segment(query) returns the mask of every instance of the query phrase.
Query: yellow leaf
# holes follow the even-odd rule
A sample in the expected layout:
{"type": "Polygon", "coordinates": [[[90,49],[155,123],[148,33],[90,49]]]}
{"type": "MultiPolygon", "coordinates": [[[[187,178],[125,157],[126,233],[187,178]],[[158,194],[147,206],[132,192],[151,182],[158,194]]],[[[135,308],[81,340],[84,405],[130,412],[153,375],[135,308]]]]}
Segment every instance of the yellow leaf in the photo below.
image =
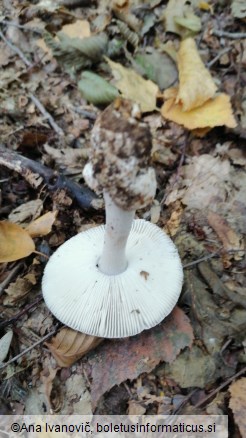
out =
{"type": "Polygon", "coordinates": [[[131,100],[139,104],[142,112],[147,112],[152,111],[156,109],[156,100],[157,94],[159,90],[157,85],[150,80],[146,80],[143,78],[133,70],[124,67],[120,64],[114,62],[107,58],[106,58],[116,80],[115,86],[121,91],[123,97],[131,100]]]}
{"type": "Polygon", "coordinates": [[[45,343],[55,358],[59,366],[64,367],[70,366],[84,355],[90,350],[95,348],[98,344],[102,342],[103,338],[88,335],[78,332],[67,327],[65,327],[59,331],[59,332],[56,336],[52,338],[51,342],[45,343]]]}
{"type": "Polygon", "coordinates": [[[180,48],[178,54],[178,59],[179,81],[180,81],[179,90],[176,100],[176,103],[181,103],[183,111],[188,111],[193,109],[199,107],[214,96],[217,89],[209,72],[204,65],[197,50],[195,41],[191,38],[188,38],[181,42],[180,48]]]}
{"type": "Polygon", "coordinates": [[[75,23],[64,25],[62,28],[60,32],[62,32],[66,34],[69,38],[83,38],[88,37],[91,35],[89,22],[86,20],[78,20],[74,22],[75,23]]]}
{"type": "Polygon", "coordinates": [[[52,211],[54,212],[48,212],[29,224],[26,228],[26,230],[31,237],[37,237],[44,236],[50,233],[51,232],[52,226],[55,221],[58,212],[56,211],[52,211]]]}
{"type": "Polygon", "coordinates": [[[4,221],[0,221],[0,263],[14,261],[28,256],[35,250],[35,246],[33,241],[27,232],[23,228],[16,224],[10,222],[4,221]]]}
{"type": "Polygon", "coordinates": [[[236,121],[233,115],[229,96],[223,93],[218,95],[213,99],[211,99],[198,108],[193,109],[189,111],[184,112],[181,104],[176,104],[174,98],[168,99],[161,108],[161,114],[167,119],[175,122],[191,130],[199,128],[205,128],[209,127],[211,128],[224,125],[231,128],[236,128],[236,121]]]}

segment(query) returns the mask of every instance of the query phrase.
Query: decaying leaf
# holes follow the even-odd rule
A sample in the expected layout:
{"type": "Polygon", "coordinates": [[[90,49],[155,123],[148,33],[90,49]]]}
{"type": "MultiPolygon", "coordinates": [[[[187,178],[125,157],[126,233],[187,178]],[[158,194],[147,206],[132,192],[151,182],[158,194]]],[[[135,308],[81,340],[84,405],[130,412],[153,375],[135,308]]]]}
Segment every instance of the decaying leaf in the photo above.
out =
{"type": "Polygon", "coordinates": [[[52,226],[54,224],[58,211],[54,211],[52,212],[48,212],[29,224],[26,228],[26,230],[28,233],[32,238],[37,237],[45,236],[51,232],[52,226]]]}
{"type": "MultiPolygon", "coordinates": [[[[202,105],[215,95],[217,88],[209,72],[205,67],[201,59],[194,40],[192,38],[188,38],[181,42],[178,57],[179,84],[179,88],[175,103],[181,104],[183,111],[189,111],[202,105]]],[[[210,126],[209,124],[203,126],[210,126]]]]}
{"type": "Polygon", "coordinates": [[[104,79],[98,75],[89,71],[84,71],[81,76],[81,80],[78,83],[78,87],[81,92],[83,96],[87,101],[96,105],[107,104],[111,103],[115,99],[119,96],[118,90],[104,79]]]}
{"type": "Polygon", "coordinates": [[[13,337],[13,333],[12,330],[9,330],[0,340],[0,364],[5,360],[8,354],[11,343],[13,337]]]}
{"type": "Polygon", "coordinates": [[[73,23],[64,25],[61,30],[64,34],[65,34],[70,38],[81,38],[89,37],[91,33],[90,32],[90,25],[88,21],[86,20],[77,20],[73,23]]]}
{"type": "Polygon", "coordinates": [[[4,221],[0,221],[0,263],[14,261],[29,256],[35,249],[35,245],[33,241],[28,232],[18,225],[10,222],[4,221]]]}
{"type": "Polygon", "coordinates": [[[241,435],[242,438],[246,438],[246,419],[245,415],[246,409],[246,377],[243,377],[234,382],[230,385],[229,390],[231,394],[229,405],[233,412],[234,417],[235,421],[239,428],[241,435]]]}
{"type": "Polygon", "coordinates": [[[210,211],[207,217],[209,225],[214,229],[219,238],[223,245],[224,250],[228,252],[232,251],[232,256],[235,260],[239,260],[245,255],[242,236],[236,233],[229,225],[225,219],[218,214],[210,211]]]}
{"type": "Polygon", "coordinates": [[[89,155],[89,148],[80,148],[76,149],[71,147],[69,147],[58,149],[51,146],[45,143],[44,148],[45,152],[54,160],[55,160],[56,164],[64,166],[68,169],[69,173],[76,173],[81,172],[85,164],[85,160],[87,160],[89,155]]]}
{"type": "Polygon", "coordinates": [[[10,306],[14,305],[24,298],[26,297],[36,283],[36,278],[34,274],[28,274],[23,277],[18,277],[16,281],[11,283],[5,291],[7,295],[4,299],[3,303],[6,305],[10,306]]]}
{"type": "Polygon", "coordinates": [[[131,337],[127,339],[105,342],[95,354],[90,355],[88,364],[86,366],[92,379],[91,390],[91,394],[94,407],[103,393],[107,391],[115,385],[119,384],[127,379],[134,379],[144,372],[149,372],[161,361],[172,362],[178,354],[180,350],[192,344],[193,338],[193,333],[192,328],[187,317],[182,310],[176,307],[170,315],[165,320],[162,324],[137,336],[131,337]]]}
{"type": "Polygon", "coordinates": [[[156,99],[158,91],[158,86],[151,81],[144,79],[133,70],[124,67],[120,64],[114,62],[107,58],[108,63],[116,80],[115,86],[119,89],[122,94],[124,98],[127,98],[136,102],[140,105],[142,111],[147,112],[152,111],[156,109],[156,99]]]}
{"type": "Polygon", "coordinates": [[[71,329],[66,327],[60,330],[58,334],[48,343],[46,344],[49,349],[56,360],[59,366],[64,367],[70,366],[88,352],[93,349],[102,342],[103,339],[97,337],[84,334],[71,329]]]}
{"type": "Polygon", "coordinates": [[[224,125],[231,128],[235,128],[237,124],[233,115],[229,96],[223,93],[218,95],[213,99],[208,100],[205,104],[197,108],[184,112],[181,104],[176,104],[174,98],[168,99],[161,108],[161,112],[164,118],[175,122],[190,130],[194,130],[198,128],[212,128],[216,126],[222,126],[224,125]]]}
{"type": "Polygon", "coordinates": [[[10,213],[8,217],[9,221],[14,223],[21,224],[22,224],[31,220],[33,220],[40,216],[41,212],[43,208],[43,203],[41,199],[37,199],[22,204],[17,207],[10,213]]]}

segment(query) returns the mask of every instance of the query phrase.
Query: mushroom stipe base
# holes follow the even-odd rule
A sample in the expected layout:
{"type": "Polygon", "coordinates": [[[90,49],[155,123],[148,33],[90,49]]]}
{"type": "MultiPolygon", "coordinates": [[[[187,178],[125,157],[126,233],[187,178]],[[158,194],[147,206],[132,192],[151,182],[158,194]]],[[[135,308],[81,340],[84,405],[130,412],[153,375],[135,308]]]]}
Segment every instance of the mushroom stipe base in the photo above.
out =
{"type": "Polygon", "coordinates": [[[107,338],[121,338],[135,335],[158,324],[171,312],[177,301],[181,291],[183,276],[181,262],[176,247],[168,236],[155,225],[143,220],[134,220],[126,246],[127,269],[123,273],[116,275],[107,275],[102,273],[97,266],[103,247],[105,229],[104,225],[90,229],[75,236],[63,244],[51,257],[45,269],[42,285],[44,298],[48,307],[58,320],[75,330],[91,335],[107,338]]]}

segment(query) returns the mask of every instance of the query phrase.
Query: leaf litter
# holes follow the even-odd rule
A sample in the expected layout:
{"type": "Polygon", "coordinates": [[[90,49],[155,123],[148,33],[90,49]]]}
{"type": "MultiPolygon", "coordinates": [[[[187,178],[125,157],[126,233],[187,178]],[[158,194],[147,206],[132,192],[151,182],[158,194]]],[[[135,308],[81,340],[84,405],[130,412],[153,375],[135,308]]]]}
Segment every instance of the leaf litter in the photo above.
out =
{"type": "MultiPolygon", "coordinates": [[[[151,220],[170,233],[178,246],[187,274],[179,306],[183,308],[187,316],[178,308],[158,327],[135,338],[117,341],[104,341],[95,348],[85,334],[72,333],[65,327],[47,342],[46,349],[41,344],[22,356],[17,362],[9,364],[4,360],[3,379],[9,382],[8,400],[22,412],[31,413],[50,412],[69,413],[93,412],[134,413],[174,413],[178,398],[186,401],[188,412],[197,413],[196,403],[235,375],[245,364],[245,291],[243,247],[246,207],[245,178],[244,87],[245,43],[237,36],[243,33],[244,13],[242,2],[235,0],[229,8],[204,2],[173,0],[166,2],[153,1],[148,9],[139,1],[121,3],[104,1],[92,8],[76,6],[75,10],[47,1],[34,5],[27,2],[24,9],[10,7],[7,15],[24,27],[15,32],[6,24],[0,24],[5,36],[24,53],[22,58],[1,40],[1,97],[3,103],[3,122],[0,129],[6,148],[11,151],[18,150],[35,164],[33,178],[43,181],[38,164],[42,162],[78,184],[83,183],[81,175],[90,149],[90,132],[97,115],[116,95],[121,94],[140,103],[144,113],[143,118],[151,127],[154,145],[152,162],[157,174],[158,190],[155,203],[138,216],[151,220]],[[46,110],[45,116],[28,96],[33,92],[46,110]],[[229,32],[225,38],[216,35],[222,28],[229,32]],[[55,130],[53,121],[62,129],[63,137],[55,130]],[[30,33],[24,26],[38,29],[39,33],[30,33]],[[197,396],[185,399],[195,388],[197,396]],[[185,321],[186,333],[182,334],[181,321],[185,321]],[[16,383],[21,395],[16,396],[16,383]],[[45,137],[41,140],[40,134],[45,130],[45,137]],[[48,46],[51,55],[44,54],[48,46]]],[[[2,255],[0,277],[2,294],[0,300],[1,325],[11,320],[15,335],[11,355],[18,349],[22,353],[53,330],[55,322],[43,303],[36,303],[44,263],[55,248],[81,230],[104,222],[102,210],[87,214],[80,210],[64,189],[48,190],[56,184],[56,178],[29,187],[30,174],[18,174],[18,168],[4,166],[0,156],[1,174],[0,213],[4,231],[0,234],[2,255]],[[35,199],[40,203],[29,208],[29,203],[35,199]]],[[[243,437],[244,425],[240,413],[244,406],[243,394],[244,376],[229,387],[219,390],[214,399],[203,404],[200,413],[229,412],[226,401],[229,397],[235,421],[243,437]]],[[[1,340],[8,332],[0,327],[1,340]]]]}

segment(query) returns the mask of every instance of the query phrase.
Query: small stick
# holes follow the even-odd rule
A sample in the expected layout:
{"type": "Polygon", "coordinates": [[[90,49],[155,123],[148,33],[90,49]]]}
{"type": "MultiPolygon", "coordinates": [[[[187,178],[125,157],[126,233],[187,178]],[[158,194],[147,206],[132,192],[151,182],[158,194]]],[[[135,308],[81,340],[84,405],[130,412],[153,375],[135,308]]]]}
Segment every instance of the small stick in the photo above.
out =
{"type": "Polygon", "coordinates": [[[213,253],[209,255],[203,257],[192,262],[188,263],[184,265],[183,264],[183,268],[187,268],[195,265],[201,263],[199,262],[205,261],[216,256],[219,252],[221,248],[220,249],[213,253]]]}
{"type": "Polygon", "coordinates": [[[49,333],[29,347],[11,359],[7,362],[1,365],[0,366],[0,370],[1,370],[5,369],[8,365],[14,362],[26,354],[39,345],[55,334],[57,333],[58,327],[58,325],[54,330],[49,333]]]}
{"type": "Polygon", "coordinates": [[[20,262],[11,270],[9,274],[6,278],[0,285],[0,295],[2,294],[4,290],[9,284],[18,271],[20,270],[23,265],[23,262],[20,262]]]}
{"type": "Polygon", "coordinates": [[[194,406],[194,408],[197,408],[204,404],[205,402],[215,395],[222,389],[227,386],[227,385],[233,381],[238,377],[246,373],[246,367],[245,367],[233,376],[229,378],[222,384],[217,388],[209,394],[194,406]]]}
{"type": "Polygon", "coordinates": [[[19,28],[19,29],[23,29],[24,31],[28,31],[36,33],[42,35],[43,33],[43,31],[39,29],[30,27],[31,26],[21,25],[12,21],[5,20],[1,20],[0,23],[0,25],[3,24],[19,28]]]}
{"type": "Polygon", "coordinates": [[[237,32],[233,33],[225,31],[213,29],[211,33],[216,36],[221,37],[227,38],[230,39],[245,39],[246,37],[246,33],[241,32],[237,32]]]}
{"type": "Polygon", "coordinates": [[[28,305],[23,309],[15,315],[8,319],[8,320],[0,322],[0,329],[14,322],[19,319],[19,318],[25,314],[30,310],[34,308],[39,302],[43,300],[43,298],[41,294],[35,301],[28,305]]]}
{"type": "Polygon", "coordinates": [[[7,39],[1,31],[0,29],[0,37],[3,39],[7,46],[19,56],[25,64],[27,66],[30,68],[32,67],[32,63],[30,62],[19,48],[14,45],[9,41],[7,39]]]}
{"type": "Polygon", "coordinates": [[[30,94],[30,97],[34,104],[48,121],[51,126],[58,135],[63,136],[64,136],[64,132],[63,131],[57,124],[54,120],[50,113],[46,110],[40,101],[32,94],[30,94]]]}
{"type": "Polygon", "coordinates": [[[220,57],[229,52],[232,50],[232,47],[228,47],[226,48],[221,51],[210,61],[205,65],[209,68],[211,68],[220,58],[220,57]]]}

